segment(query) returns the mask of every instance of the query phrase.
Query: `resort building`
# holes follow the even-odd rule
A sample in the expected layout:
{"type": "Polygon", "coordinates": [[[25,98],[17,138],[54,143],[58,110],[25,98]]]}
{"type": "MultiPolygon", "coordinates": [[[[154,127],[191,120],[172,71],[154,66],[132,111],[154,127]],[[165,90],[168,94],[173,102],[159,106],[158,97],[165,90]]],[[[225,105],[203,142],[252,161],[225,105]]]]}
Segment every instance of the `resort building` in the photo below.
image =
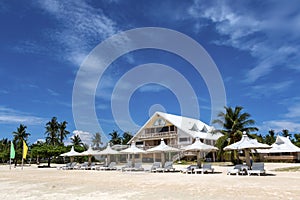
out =
{"type": "MultiPolygon", "coordinates": [[[[197,119],[174,115],[161,112],[155,112],[150,118],[137,132],[131,140],[129,144],[133,141],[136,142],[136,145],[142,147],[146,150],[160,144],[161,139],[163,139],[167,145],[172,147],[181,148],[188,145],[192,144],[195,140],[195,138],[199,138],[204,143],[211,145],[215,145],[217,139],[223,135],[220,133],[213,133],[214,128],[208,125],[197,119]]],[[[214,160],[214,156],[209,157],[214,160]]],[[[185,155],[181,155],[182,158],[185,155]]]]}
{"type": "Polygon", "coordinates": [[[278,135],[274,144],[272,144],[270,149],[258,150],[257,151],[260,155],[260,159],[264,160],[265,161],[280,161],[295,162],[299,162],[300,160],[300,148],[296,146],[290,141],[289,137],[285,137],[281,136],[278,135]]]}

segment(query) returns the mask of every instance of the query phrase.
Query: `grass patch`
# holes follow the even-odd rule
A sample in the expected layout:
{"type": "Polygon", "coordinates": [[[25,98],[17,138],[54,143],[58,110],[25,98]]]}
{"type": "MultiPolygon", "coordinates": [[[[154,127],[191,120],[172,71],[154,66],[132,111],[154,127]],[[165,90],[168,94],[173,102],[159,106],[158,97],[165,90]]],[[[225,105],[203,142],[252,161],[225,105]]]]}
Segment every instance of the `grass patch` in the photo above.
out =
{"type": "Polygon", "coordinates": [[[274,169],[274,171],[281,172],[296,172],[300,171],[300,166],[296,166],[298,167],[294,167],[280,168],[274,169]]]}

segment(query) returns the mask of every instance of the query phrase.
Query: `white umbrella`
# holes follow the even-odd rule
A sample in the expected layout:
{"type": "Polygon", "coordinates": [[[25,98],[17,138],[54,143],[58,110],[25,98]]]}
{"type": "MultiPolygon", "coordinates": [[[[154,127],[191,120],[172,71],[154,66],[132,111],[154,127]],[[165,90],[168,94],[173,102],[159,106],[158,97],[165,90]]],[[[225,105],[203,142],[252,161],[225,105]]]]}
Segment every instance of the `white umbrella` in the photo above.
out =
{"type": "Polygon", "coordinates": [[[241,140],[237,142],[225,147],[224,150],[244,150],[245,152],[246,162],[249,167],[251,167],[250,159],[250,155],[249,153],[250,149],[268,149],[272,147],[266,144],[260,143],[255,139],[250,139],[244,130],[243,135],[243,136],[241,140]]]}
{"type": "Polygon", "coordinates": [[[200,166],[201,164],[200,153],[203,152],[217,151],[218,149],[218,148],[213,146],[202,143],[199,138],[196,138],[195,142],[192,144],[182,148],[183,150],[188,151],[197,151],[197,165],[200,166]]]}
{"type": "Polygon", "coordinates": [[[139,148],[137,148],[134,141],[132,141],[132,143],[130,147],[119,152],[129,154],[133,154],[132,162],[132,166],[134,166],[135,157],[135,153],[136,154],[146,153],[147,152],[139,148]]]}
{"type": "Polygon", "coordinates": [[[98,154],[101,152],[93,150],[91,146],[89,146],[88,150],[85,151],[80,153],[80,156],[88,156],[88,160],[89,166],[91,163],[92,156],[96,155],[100,155],[98,154]]]}
{"type": "Polygon", "coordinates": [[[110,163],[110,155],[113,155],[120,154],[120,152],[112,149],[109,143],[106,148],[98,153],[100,154],[98,155],[106,155],[107,157],[107,162],[106,164],[110,163]]]}
{"type": "Polygon", "coordinates": [[[70,157],[71,161],[72,163],[74,159],[73,157],[76,156],[80,156],[80,153],[75,151],[74,148],[74,146],[72,146],[71,150],[68,152],[62,154],[59,156],[70,157]]]}
{"type": "Polygon", "coordinates": [[[166,145],[163,139],[161,139],[161,141],[160,145],[157,146],[149,149],[145,151],[148,151],[146,152],[157,153],[161,153],[162,155],[162,166],[164,166],[165,162],[165,157],[164,153],[167,152],[175,152],[180,151],[179,149],[166,145]]]}

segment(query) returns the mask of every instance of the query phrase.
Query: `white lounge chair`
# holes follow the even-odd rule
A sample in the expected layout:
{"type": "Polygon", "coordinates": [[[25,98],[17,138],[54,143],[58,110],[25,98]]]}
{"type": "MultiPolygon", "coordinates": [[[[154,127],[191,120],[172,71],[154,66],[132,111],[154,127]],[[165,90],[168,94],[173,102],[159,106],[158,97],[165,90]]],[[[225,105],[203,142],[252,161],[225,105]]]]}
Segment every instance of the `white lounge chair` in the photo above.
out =
{"type": "Polygon", "coordinates": [[[98,168],[101,170],[117,170],[116,163],[117,162],[111,162],[107,167],[105,166],[98,168]]]}
{"type": "Polygon", "coordinates": [[[208,163],[204,163],[202,168],[196,169],[194,170],[195,174],[199,172],[203,174],[206,173],[210,172],[213,173],[214,173],[214,168],[212,168],[212,165],[208,163]]]}
{"type": "Polygon", "coordinates": [[[173,162],[169,161],[167,162],[166,162],[164,167],[162,168],[157,168],[157,170],[155,171],[160,172],[168,172],[173,171],[174,173],[175,169],[173,166],[173,162]]]}
{"type": "Polygon", "coordinates": [[[192,174],[193,173],[195,169],[199,169],[199,166],[197,165],[191,165],[181,170],[181,172],[187,174],[191,173],[192,174]]]}
{"type": "Polygon", "coordinates": [[[70,167],[71,163],[67,163],[65,166],[57,167],[58,170],[63,170],[69,167],[70,167]]]}
{"type": "Polygon", "coordinates": [[[248,170],[248,175],[250,176],[252,174],[256,174],[260,176],[261,174],[265,174],[264,163],[253,163],[252,168],[251,170],[248,170]]]}
{"type": "Polygon", "coordinates": [[[159,162],[154,162],[150,170],[150,172],[156,172],[157,169],[161,167],[161,163],[159,162]]]}
{"type": "Polygon", "coordinates": [[[229,170],[227,173],[227,175],[235,174],[236,175],[243,174],[247,174],[248,168],[248,166],[247,165],[239,164],[237,165],[235,165],[233,169],[229,170]]]}

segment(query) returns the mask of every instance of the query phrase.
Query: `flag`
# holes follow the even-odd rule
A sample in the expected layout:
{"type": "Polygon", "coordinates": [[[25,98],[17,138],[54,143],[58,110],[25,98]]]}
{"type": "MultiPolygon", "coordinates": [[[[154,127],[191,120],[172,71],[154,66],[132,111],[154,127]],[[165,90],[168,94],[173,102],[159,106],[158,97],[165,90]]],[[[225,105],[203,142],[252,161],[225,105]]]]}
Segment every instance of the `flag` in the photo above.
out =
{"type": "Polygon", "coordinates": [[[13,142],[11,141],[10,155],[10,158],[13,159],[15,158],[15,151],[13,142]]]}
{"type": "Polygon", "coordinates": [[[23,159],[26,159],[28,148],[28,147],[25,142],[24,140],[23,143],[23,159]]]}

